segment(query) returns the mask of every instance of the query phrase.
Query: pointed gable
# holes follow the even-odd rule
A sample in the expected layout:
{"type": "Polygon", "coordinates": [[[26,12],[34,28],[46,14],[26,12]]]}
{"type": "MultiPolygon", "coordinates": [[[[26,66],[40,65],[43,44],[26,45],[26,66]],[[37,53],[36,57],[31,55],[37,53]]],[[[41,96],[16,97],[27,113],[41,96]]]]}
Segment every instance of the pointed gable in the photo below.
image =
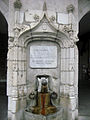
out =
{"type": "Polygon", "coordinates": [[[56,32],[58,29],[55,28],[50,21],[47,16],[45,12],[42,18],[36,26],[32,28],[32,32],[56,32]]]}

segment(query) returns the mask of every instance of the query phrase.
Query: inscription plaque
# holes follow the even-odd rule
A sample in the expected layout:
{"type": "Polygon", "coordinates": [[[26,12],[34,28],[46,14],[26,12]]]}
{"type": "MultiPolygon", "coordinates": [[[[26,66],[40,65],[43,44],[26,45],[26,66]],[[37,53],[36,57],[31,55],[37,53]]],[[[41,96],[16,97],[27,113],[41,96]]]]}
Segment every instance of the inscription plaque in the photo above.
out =
{"type": "Polygon", "coordinates": [[[55,46],[31,46],[30,49],[30,67],[35,68],[56,68],[57,66],[57,47],[55,46]]]}

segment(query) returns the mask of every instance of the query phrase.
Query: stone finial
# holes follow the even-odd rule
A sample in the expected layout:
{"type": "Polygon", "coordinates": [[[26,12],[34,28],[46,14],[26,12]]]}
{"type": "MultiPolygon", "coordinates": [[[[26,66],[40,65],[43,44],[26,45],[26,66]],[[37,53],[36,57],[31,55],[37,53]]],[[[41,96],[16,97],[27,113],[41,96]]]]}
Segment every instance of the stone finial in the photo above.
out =
{"type": "Polygon", "coordinates": [[[22,4],[20,0],[16,0],[14,3],[14,8],[20,9],[22,6],[22,4]]]}
{"type": "Polygon", "coordinates": [[[46,2],[44,2],[43,7],[43,11],[47,11],[47,7],[46,2]]]}
{"type": "Polygon", "coordinates": [[[75,8],[72,4],[71,4],[67,6],[67,12],[73,12],[75,8]]]}

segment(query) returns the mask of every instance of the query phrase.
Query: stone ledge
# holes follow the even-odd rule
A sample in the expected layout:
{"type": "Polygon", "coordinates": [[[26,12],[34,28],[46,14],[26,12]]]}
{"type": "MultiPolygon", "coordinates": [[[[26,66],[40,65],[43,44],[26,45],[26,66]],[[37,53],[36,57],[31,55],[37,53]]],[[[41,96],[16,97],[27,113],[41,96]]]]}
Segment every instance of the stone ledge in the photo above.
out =
{"type": "Polygon", "coordinates": [[[48,115],[48,116],[39,115],[28,112],[27,112],[24,110],[21,111],[16,114],[16,120],[22,120],[20,119],[25,120],[63,120],[63,108],[59,107],[59,109],[56,113],[48,115]]]}

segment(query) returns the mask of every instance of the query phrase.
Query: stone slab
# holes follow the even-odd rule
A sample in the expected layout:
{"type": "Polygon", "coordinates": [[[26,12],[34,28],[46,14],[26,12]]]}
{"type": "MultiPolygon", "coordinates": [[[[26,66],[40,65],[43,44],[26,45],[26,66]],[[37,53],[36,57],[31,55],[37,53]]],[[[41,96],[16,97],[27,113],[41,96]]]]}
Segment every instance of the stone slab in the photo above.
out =
{"type": "Polygon", "coordinates": [[[57,66],[57,47],[55,46],[31,46],[30,49],[30,67],[33,68],[56,68],[57,66]]]}
{"type": "Polygon", "coordinates": [[[68,14],[62,13],[57,13],[57,20],[58,24],[68,24],[68,14]]]}

